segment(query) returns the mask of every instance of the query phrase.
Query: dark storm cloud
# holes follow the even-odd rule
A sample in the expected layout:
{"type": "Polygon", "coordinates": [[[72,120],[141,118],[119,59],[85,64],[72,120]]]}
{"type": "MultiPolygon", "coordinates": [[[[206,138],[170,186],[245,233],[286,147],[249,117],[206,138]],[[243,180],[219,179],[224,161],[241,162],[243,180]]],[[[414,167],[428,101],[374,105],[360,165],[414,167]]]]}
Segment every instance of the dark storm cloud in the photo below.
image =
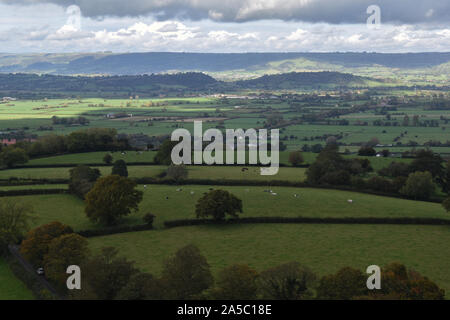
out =
{"type": "Polygon", "coordinates": [[[242,22],[269,19],[278,19],[288,21],[325,22],[334,24],[347,23],[364,23],[368,16],[366,12],[367,7],[371,5],[377,5],[381,7],[382,22],[415,24],[420,23],[442,23],[447,24],[450,20],[450,1],[446,0],[313,0],[125,0],[0,0],[0,3],[10,4],[12,5],[50,3],[66,7],[73,4],[80,6],[83,15],[89,17],[116,16],[139,16],[152,15],[161,20],[176,18],[180,19],[197,20],[209,18],[216,21],[229,22],[242,22]]]}

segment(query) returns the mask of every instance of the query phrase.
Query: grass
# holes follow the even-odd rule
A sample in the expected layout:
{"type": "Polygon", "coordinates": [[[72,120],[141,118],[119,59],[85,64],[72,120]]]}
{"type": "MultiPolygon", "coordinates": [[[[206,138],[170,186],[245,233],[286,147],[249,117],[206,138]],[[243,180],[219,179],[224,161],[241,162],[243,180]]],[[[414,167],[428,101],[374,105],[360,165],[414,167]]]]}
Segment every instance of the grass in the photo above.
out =
{"type": "MultiPolygon", "coordinates": [[[[237,167],[217,166],[212,167],[204,166],[188,166],[189,174],[188,178],[195,179],[208,179],[253,180],[266,181],[275,180],[298,181],[303,181],[305,177],[305,173],[306,169],[302,168],[281,167],[277,175],[271,176],[261,176],[258,167],[252,167],[247,171],[242,172],[243,167],[235,166],[237,167]]],[[[24,179],[69,179],[69,168],[20,168],[0,171],[0,179],[6,179],[13,177],[24,179]]],[[[168,166],[128,166],[129,177],[134,178],[155,177],[166,170],[168,166]]],[[[111,167],[98,167],[103,176],[111,173],[111,167]]]]}
{"type": "MultiPolygon", "coordinates": [[[[278,195],[274,196],[263,191],[269,187],[222,187],[215,187],[227,190],[242,199],[244,212],[241,217],[281,216],[287,217],[424,217],[450,219],[450,217],[439,204],[384,197],[345,191],[303,188],[274,187],[270,188],[278,195]],[[348,204],[347,199],[352,199],[354,203],[348,204]],[[294,194],[300,194],[298,198],[294,198],[294,194]]],[[[195,219],[195,204],[204,192],[208,191],[211,186],[183,186],[181,192],[176,191],[179,187],[162,185],[149,185],[145,190],[143,185],[138,187],[145,192],[140,206],[140,210],[123,219],[123,224],[142,224],[143,215],[150,212],[156,216],[155,227],[162,228],[164,221],[179,219],[195,219]]],[[[35,226],[54,221],[60,221],[69,225],[78,230],[99,228],[87,219],[84,213],[84,202],[73,195],[35,195],[27,196],[9,197],[13,200],[31,204],[35,210],[35,226]]]]}
{"type": "MultiPolygon", "coordinates": [[[[90,153],[84,153],[70,154],[50,157],[34,159],[30,160],[26,165],[49,165],[72,164],[94,164],[103,163],[103,157],[109,152],[92,152],[90,153]]],[[[119,160],[123,160],[127,162],[152,162],[154,157],[156,153],[151,151],[139,153],[130,151],[123,155],[119,152],[111,153],[114,159],[114,161],[119,160]]]]}
{"type": "Polygon", "coordinates": [[[332,273],[345,266],[351,266],[363,270],[373,264],[382,266],[392,262],[400,262],[424,274],[445,289],[449,298],[450,290],[450,275],[448,271],[450,257],[447,253],[450,234],[448,227],[430,226],[355,225],[268,225],[195,226],[162,230],[121,234],[90,239],[91,248],[95,251],[104,246],[113,246],[119,249],[121,254],[135,261],[142,270],[157,274],[161,271],[162,262],[180,248],[191,243],[197,245],[206,257],[214,273],[220,269],[235,263],[248,264],[260,271],[278,264],[295,260],[307,266],[320,275],[332,273]]]}
{"type": "Polygon", "coordinates": [[[0,291],[0,300],[30,300],[34,299],[32,294],[20,280],[16,278],[3,258],[0,258],[0,284],[1,282],[0,291]]]}

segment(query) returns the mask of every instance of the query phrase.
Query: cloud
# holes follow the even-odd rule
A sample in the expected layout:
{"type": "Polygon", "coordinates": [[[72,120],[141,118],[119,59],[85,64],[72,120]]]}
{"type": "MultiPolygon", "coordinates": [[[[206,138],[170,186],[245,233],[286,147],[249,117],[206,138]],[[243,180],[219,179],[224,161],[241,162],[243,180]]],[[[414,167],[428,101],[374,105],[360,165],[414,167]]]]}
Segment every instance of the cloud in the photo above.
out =
{"type": "Polygon", "coordinates": [[[357,0],[238,0],[126,0],[7,0],[0,0],[0,3],[15,5],[29,5],[49,3],[65,7],[72,5],[78,5],[85,17],[93,17],[116,16],[120,17],[129,16],[134,17],[151,15],[160,20],[193,20],[210,19],[214,21],[229,22],[242,22],[273,19],[288,21],[299,21],[316,23],[323,22],[334,24],[349,23],[364,23],[367,18],[366,10],[369,5],[376,4],[381,7],[382,21],[390,23],[406,24],[433,23],[447,24],[450,19],[450,1],[434,0],[357,0]]]}

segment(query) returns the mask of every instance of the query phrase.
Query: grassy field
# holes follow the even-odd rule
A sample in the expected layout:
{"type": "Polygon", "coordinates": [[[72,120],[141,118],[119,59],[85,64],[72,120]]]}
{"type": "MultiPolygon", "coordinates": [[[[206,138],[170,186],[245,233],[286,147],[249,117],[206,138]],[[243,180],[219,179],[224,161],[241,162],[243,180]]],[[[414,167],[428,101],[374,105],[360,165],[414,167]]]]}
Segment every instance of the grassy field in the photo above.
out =
{"type": "Polygon", "coordinates": [[[16,278],[5,261],[0,257],[0,300],[30,300],[34,299],[32,294],[21,281],[16,278]]]}
{"type": "MultiPolygon", "coordinates": [[[[424,217],[450,219],[450,217],[439,204],[376,196],[351,192],[332,190],[303,188],[271,187],[276,196],[263,191],[269,187],[212,187],[214,188],[228,190],[243,200],[243,212],[242,217],[269,217],[274,216],[295,217],[424,217]],[[354,203],[348,204],[347,199],[352,199],[354,203]],[[298,194],[298,199],[293,195],[298,194]]],[[[149,212],[156,216],[155,227],[162,228],[164,221],[179,219],[195,219],[195,204],[204,192],[209,191],[210,186],[183,186],[181,191],[177,191],[178,187],[162,185],[149,185],[145,190],[143,185],[138,187],[144,191],[144,196],[138,212],[124,218],[123,223],[128,224],[143,224],[142,216],[149,212]]],[[[28,196],[11,197],[12,200],[31,204],[34,209],[35,219],[32,223],[36,226],[54,221],[60,221],[72,226],[77,230],[99,228],[87,219],[84,213],[84,202],[73,195],[36,195],[28,196]]]]}
{"type": "MultiPolygon", "coordinates": [[[[49,157],[34,159],[30,160],[26,165],[49,165],[72,164],[94,164],[103,163],[103,158],[107,152],[92,152],[90,153],[81,153],[71,154],[49,157]]],[[[154,157],[156,153],[151,151],[139,153],[130,151],[123,155],[119,152],[111,153],[113,157],[114,161],[119,160],[123,160],[128,163],[131,162],[152,162],[154,157]]]]}
{"type": "Polygon", "coordinates": [[[146,271],[158,274],[161,270],[162,262],[180,248],[191,243],[197,245],[206,257],[214,272],[233,263],[245,263],[259,270],[294,260],[308,266],[321,275],[337,271],[340,267],[349,266],[364,269],[373,264],[381,266],[393,262],[400,262],[422,273],[437,283],[445,289],[449,298],[450,284],[448,245],[450,238],[450,231],[448,227],[371,225],[232,225],[230,226],[205,226],[176,228],[172,229],[122,234],[90,239],[91,246],[95,251],[104,246],[113,246],[119,249],[121,254],[137,262],[137,266],[146,271]]]}
{"type": "MultiPolygon", "coordinates": [[[[221,166],[188,166],[188,178],[193,179],[210,179],[249,180],[268,181],[272,180],[295,181],[303,181],[305,177],[305,173],[306,169],[302,168],[281,167],[277,175],[269,176],[261,176],[260,171],[258,167],[250,167],[248,171],[242,171],[243,167],[237,166],[233,167],[221,166]]],[[[12,177],[23,179],[69,179],[69,168],[20,168],[18,169],[4,170],[0,171],[0,179],[8,179],[12,177]]],[[[168,166],[128,166],[129,177],[134,178],[155,177],[166,170],[168,166]]],[[[98,167],[103,176],[111,173],[111,167],[98,167]]]]}

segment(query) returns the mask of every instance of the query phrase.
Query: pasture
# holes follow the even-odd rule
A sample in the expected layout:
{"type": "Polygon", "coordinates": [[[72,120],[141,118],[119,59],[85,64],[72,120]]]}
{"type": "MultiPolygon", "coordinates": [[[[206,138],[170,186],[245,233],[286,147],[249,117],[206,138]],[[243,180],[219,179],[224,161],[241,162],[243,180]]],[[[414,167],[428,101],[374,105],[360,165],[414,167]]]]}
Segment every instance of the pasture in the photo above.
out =
{"type": "Polygon", "coordinates": [[[118,247],[120,254],[134,261],[143,270],[156,274],[160,273],[163,261],[180,248],[191,243],[197,245],[206,257],[214,273],[224,267],[237,263],[248,264],[259,271],[286,262],[297,261],[311,268],[320,275],[335,272],[342,267],[349,266],[364,269],[373,264],[381,266],[393,262],[400,262],[424,274],[445,289],[448,297],[450,293],[450,284],[448,244],[450,240],[450,231],[448,227],[432,226],[353,225],[269,225],[260,225],[196,226],[175,228],[171,229],[120,234],[89,239],[92,249],[96,251],[105,246],[118,247]]]}
{"type": "MultiPolygon", "coordinates": [[[[276,187],[270,187],[275,195],[265,192],[269,187],[265,187],[186,186],[149,185],[145,188],[141,184],[138,188],[144,192],[143,200],[139,207],[139,211],[123,218],[122,224],[143,224],[142,217],[149,212],[155,215],[155,228],[163,228],[164,221],[179,219],[195,219],[195,205],[200,197],[211,188],[227,190],[243,200],[243,210],[242,217],[333,217],[337,218],[352,217],[387,217],[391,218],[408,217],[416,217],[450,219],[450,217],[439,204],[384,197],[344,191],[321,189],[276,187]],[[353,203],[347,203],[349,199],[353,199],[353,203]]],[[[34,209],[35,218],[32,224],[36,226],[54,221],[60,221],[71,226],[76,230],[94,229],[100,227],[91,223],[85,216],[83,201],[73,195],[41,195],[9,197],[14,201],[29,203],[34,209]]]]}

